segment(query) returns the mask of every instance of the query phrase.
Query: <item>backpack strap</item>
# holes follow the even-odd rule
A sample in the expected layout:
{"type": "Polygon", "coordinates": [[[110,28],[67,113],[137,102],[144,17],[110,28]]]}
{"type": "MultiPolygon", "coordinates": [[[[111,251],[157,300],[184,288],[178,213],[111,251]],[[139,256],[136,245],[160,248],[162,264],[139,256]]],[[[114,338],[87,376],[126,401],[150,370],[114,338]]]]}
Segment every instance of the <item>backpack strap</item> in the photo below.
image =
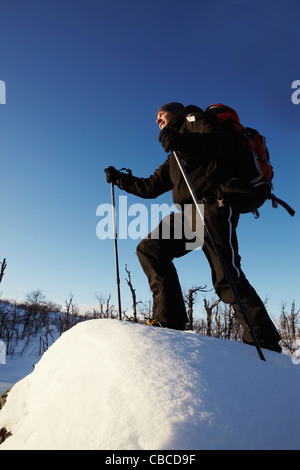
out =
{"type": "Polygon", "coordinates": [[[278,203],[279,204],[286,209],[288,213],[292,216],[296,215],[295,214],[295,210],[290,207],[287,203],[282,200],[278,198],[273,194],[271,193],[269,197],[268,197],[272,202],[273,207],[277,207],[278,203]]]}

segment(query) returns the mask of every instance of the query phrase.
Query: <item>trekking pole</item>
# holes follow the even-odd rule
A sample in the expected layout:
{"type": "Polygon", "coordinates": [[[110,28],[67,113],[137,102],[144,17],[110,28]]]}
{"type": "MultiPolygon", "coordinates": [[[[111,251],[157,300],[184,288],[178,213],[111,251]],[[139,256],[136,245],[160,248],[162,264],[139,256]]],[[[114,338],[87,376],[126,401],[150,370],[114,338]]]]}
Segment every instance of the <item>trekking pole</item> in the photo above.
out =
{"type": "Polygon", "coordinates": [[[265,359],[248,316],[237,290],[224,259],[211,231],[209,226],[205,217],[202,213],[199,206],[199,201],[194,189],[179,156],[176,151],[172,151],[175,158],[183,176],[201,219],[203,224],[206,229],[212,243],[213,247],[222,267],[223,271],[235,297],[237,303],[241,311],[249,331],[251,335],[255,345],[258,353],[261,360],[265,361],[265,359]]]}
{"type": "Polygon", "coordinates": [[[113,226],[114,245],[115,253],[116,275],[117,284],[118,298],[119,319],[122,320],[121,305],[120,285],[119,270],[118,254],[117,239],[116,215],[115,201],[114,186],[114,185],[115,184],[111,183],[111,194],[112,204],[113,226]]]}

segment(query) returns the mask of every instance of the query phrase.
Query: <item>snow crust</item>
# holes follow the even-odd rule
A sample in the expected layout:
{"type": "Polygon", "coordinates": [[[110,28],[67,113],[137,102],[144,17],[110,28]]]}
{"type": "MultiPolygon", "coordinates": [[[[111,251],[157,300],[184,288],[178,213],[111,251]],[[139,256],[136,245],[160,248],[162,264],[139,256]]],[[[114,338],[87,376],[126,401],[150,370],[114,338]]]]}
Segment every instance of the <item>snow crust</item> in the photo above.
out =
{"type": "Polygon", "coordinates": [[[260,360],[255,348],[238,342],[206,337],[189,331],[175,331],[115,320],[100,319],[79,323],[61,336],[44,354],[31,373],[14,385],[0,414],[0,428],[5,427],[13,434],[0,446],[0,450],[11,449],[89,450],[93,449],[116,450],[190,450],[255,449],[300,449],[300,366],[287,357],[274,352],[263,350],[267,362],[260,360]]]}

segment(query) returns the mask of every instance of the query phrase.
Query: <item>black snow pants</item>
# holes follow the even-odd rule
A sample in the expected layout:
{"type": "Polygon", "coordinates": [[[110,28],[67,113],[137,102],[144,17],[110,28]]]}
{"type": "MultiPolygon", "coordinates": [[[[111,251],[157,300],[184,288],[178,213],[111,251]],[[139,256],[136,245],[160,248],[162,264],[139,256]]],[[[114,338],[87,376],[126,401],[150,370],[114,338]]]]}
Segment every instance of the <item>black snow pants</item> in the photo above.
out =
{"type": "MultiPolygon", "coordinates": [[[[178,214],[170,215],[163,219],[158,227],[139,243],[137,250],[137,254],[142,267],[148,279],[149,285],[153,295],[153,320],[160,322],[171,328],[184,329],[184,325],[188,320],[178,276],[173,262],[174,258],[178,258],[193,250],[188,244],[191,238],[186,238],[184,228],[182,237],[174,236],[174,227],[178,214]],[[170,228],[170,237],[160,236],[165,225],[170,228]]],[[[204,204],[205,217],[231,275],[259,342],[262,347],[269,347],[278,343],[280,336],[269,316],[261,299],[246,278],[241,268],[241,259],[238,252],[238,244],[236,232],[239,216],[238,211],[229,205],[218,207],[218,202],[212,204],[208,203],[204,204]]],[[[253,343],[252,339],[228,282],[215,252],[208,234],[204,227],[204,236],[201,242],[203,251],[210,265],[213,285],[217,294],[222,301],[233,306],[237,321],[244,328],[243,336],[244,342],[253,343]]]]}

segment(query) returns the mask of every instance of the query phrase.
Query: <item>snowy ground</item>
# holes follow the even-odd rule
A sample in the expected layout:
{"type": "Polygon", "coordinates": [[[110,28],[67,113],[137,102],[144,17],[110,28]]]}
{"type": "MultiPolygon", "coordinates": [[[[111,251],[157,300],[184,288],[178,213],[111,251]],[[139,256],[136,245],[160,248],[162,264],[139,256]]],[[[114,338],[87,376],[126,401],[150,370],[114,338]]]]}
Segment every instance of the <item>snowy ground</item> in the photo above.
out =
{"type": "MultiPolygon", "coordinates": [[[[36,336],[32,336],[30,341],[20,339],[14,350],[14,354],[13,356],[2,354],[0,364],[0,395],[10,388],[20,380],[32,372],[36,364],[41,359],[40,350],[40,336],[44,336],[44,328],[42,328],[36,336]],[[28,342],[28,345],[24,344],[28,342]]],[[[53,339],[55,340],[59,338],[59,333],[57,329],[53,324],[50,327],[53,339]]],[[[51,338],[49,338],[49,346],[53,342],[51,338]]]]}
{"type": "MultiPolygon", "coordinates": [[[[183,332],[112,320],[90,320],[77,325],[62,335],[45,353],[32,372],[31,358],[28,358],[28,375],[14,386],[0,415],[0,429],[4,426],[13,434],[1,445],[0,449],[95,449],[118,450],[279,449],[300,449],[300,366],[288,357],[264,350],[266,362],[260,360],[255,348],[237,342],[205,337],[188,331],[183,332]]],[[[13,360],[6,365],[0,365],[0,386],[5,389],[13,380],[12,376],[2,379],[4,368],[13,366],[13,360]]]]}

